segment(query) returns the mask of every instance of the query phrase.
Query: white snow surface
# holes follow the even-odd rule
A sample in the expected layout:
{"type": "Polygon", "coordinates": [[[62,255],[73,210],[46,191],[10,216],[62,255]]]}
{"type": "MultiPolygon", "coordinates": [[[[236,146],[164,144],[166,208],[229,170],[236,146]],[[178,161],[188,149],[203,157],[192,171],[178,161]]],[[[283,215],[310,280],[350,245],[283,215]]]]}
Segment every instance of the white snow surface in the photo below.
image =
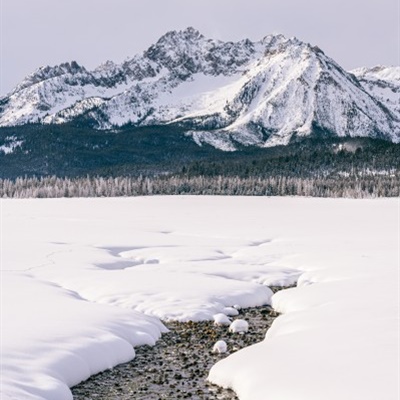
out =
{"type": "Polygon", "coordinates": [[[0,146],[0,152],[2,152],[6,154],[10,154],[13,153],[16,148],[21,147],[21,146],[23,143],[23,141],[17,139],[17,137],[13,136],[9,136],[4,138],[4,144],[0,146]]]}
{"type": "Polygon", "coordinates": [[[222,313],[218,313],[213,316],[214,324],[217,325],[229,325],[231,324],[231,320],[230,319],[227,315],[222,313]]]}
{"type": "Polygon", "coordinates": [[[371,68],[359,68],[351,71],[357,78],[365,90],[374,97],[378,99],[389,110],[395,115],[399,116],[400,110],[400,66],[395,67],[379,66],[371,68]]]}
{"type": "Polygon", "coordinates": [[[248,322],[242,319],[236,319],[230,324],[229,328],[229,332],[236,333],[243,333],[248,331],[249,324],[248,323],[248,322]]]}
{"type": "Polygon", "coordinates": [[[378,80],[400,84],[400,66],[379,66],[381,65],[370,68],[363,67],[352,70],[351,72],[358,77],[374,80],[378,80]]]}
{"type": "Polygon", "coordinates": [[[225,341],[221,340],[220,340],[216,342],[213,347],[213,352],[216,353],[226,353],[227,349],[227,345],[225,341]]]}
{"type": "Polygon", "coordinates": [[[298,287],[282,291],[272,297],[272,306],[283,314],[275,320],[264,341],[240,351],[219,362],[210,370],[209,380],[222,386],[233,388],[241,400],[264,400],[268,398],[276,400],[335,400],[376,399],[395,400],[399,398],[399,256],[400,200],[369,201],[285,199],[282,203],[293,207],[284,214],[280,212],[268,222],[277,230],[287,233],[280,237],[286,243],[289,253],[277,261],[282,265],[298,268],[304,271],[299,280],[298,287]],[[275,225],[280,218],[280,228],[275,225]]]}
{"type": "Polygon", "coordinates": [[[2,320],[2,399],[72,399],[69,388],[92,374],[134,358],[133,346],[153,343],[165,329],[158,318],[181,320],[211,320],[216,313],[231,315],[232,309],[271,303],[271,292],[266,285],[289,285],[299,279],[299,287],[272,295],[272,303],[283,315],[276,319],[264,342],[235,353],[213,367],[210,373],[210,381],[235,389],[241,400],[277,399],[294,400],[340,399],[395,400],[398,394],[398,295],[398,259],[399,199],[361,200],[288,198],[194,197],[178,197],[70,199],[2,200],[2,271],[1,282],[2,320]]]}

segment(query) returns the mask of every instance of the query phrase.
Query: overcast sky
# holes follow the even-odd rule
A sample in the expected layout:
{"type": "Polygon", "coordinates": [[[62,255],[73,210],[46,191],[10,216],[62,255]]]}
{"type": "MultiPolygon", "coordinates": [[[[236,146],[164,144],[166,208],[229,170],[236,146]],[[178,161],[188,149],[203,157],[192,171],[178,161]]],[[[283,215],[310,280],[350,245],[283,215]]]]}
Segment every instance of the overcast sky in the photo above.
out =
{"type": "Polygon", "coordinates": [[[225,40],[239,40],[245,38],[257,40],[271,33],[281,33],[287,36],[295,36],[304,41],[317,45],[344,67],[350,69],[360,66],[373,66],[378,64],[399,65],[400,9],[400,0],[140,0],[0,0],[1,16],[0,93],[5,94],[26,75],[43,65],[51,65],[74,60],[90,69],[109,59],[118,62],[144,50],[167,31],[192,26],[200,30],[205,36],[225,40]]]}

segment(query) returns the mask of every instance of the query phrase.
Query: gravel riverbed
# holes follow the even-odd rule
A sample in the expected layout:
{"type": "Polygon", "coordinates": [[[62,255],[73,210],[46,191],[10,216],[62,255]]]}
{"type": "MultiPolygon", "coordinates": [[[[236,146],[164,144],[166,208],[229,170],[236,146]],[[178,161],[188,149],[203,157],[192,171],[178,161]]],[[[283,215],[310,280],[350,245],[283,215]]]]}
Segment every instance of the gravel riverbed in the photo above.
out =
{"type": "MultiPolygon", "coordinates": [[[[215,326],[213,321],[179,323],[181,322],[164,322],[170,331],[162,336],[157,342],[155,346],[142,346],[135,348],[136,356],[132,361],[115,367],[98,374],[76,386],[72,390],[74,400],[125,400],[129,399],[146,400],[170,400],[181,399],[204,400],[231,400],[238,399],[234,392],[212,385],[206,381],[210,368],[219,360],[238,350],[263,340],[266,332],[277,315],[269,306],[241,309],[238,316],[232,319],[245,319],[249,324],[249,331],[243,334],[237,333],[230,333],[227,326],[215,326]],[[227,352],[222,354],[216,354],[212,352],[213,346],[219,340],[224,340],[227,344],[227,352]]],[[[275,292],[279,288],[272,288],[275,292]]]]}

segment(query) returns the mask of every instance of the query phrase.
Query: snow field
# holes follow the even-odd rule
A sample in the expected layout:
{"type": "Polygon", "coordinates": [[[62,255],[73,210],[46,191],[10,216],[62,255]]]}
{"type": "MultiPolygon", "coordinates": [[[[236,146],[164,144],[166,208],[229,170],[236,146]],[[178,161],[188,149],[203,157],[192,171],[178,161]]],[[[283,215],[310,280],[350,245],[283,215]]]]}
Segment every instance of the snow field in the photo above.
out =
{"type": "Polygon", "coordinates": [[[398,346],[398,199],[360,200],[285,198],[179,197],[164,197],[101,199],[2,200],[2,385],[2,398],[45,399],[72,399],[68,388],[92,374],[133,358],[132,346],[154,343],[164,329],[158,318],[182,321],[212,319],[215,314],[234,316],[236,309],[272,303],[283,315],[277,318],[264,342],[233,354],[216,365],[210,372],[210,381],[235,389],[241,400],[264,400],[266,395],[277,400],[352,399],[375,400],[379,398],[396,399],[398,346]],[[283,291],[273,296],[267,285],[290,285],[300,277],[299,287],[283,291]]]}

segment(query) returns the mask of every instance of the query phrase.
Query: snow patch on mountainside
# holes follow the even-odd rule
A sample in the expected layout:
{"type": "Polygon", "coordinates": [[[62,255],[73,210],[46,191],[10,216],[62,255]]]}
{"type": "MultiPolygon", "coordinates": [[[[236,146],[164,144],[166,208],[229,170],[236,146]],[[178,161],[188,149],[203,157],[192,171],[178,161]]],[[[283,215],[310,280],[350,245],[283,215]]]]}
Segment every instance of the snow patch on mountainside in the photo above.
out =
{"type": "Polygon", "coordinates": [[[9,136],[5,137],[2,145],[0,145],[0,152],[2,152],[6,154],[10,154],[14,152],[15,149],[22,146],[23,142],[22,140],[18,140],[18,138],[14,136],[9,136]]]}

